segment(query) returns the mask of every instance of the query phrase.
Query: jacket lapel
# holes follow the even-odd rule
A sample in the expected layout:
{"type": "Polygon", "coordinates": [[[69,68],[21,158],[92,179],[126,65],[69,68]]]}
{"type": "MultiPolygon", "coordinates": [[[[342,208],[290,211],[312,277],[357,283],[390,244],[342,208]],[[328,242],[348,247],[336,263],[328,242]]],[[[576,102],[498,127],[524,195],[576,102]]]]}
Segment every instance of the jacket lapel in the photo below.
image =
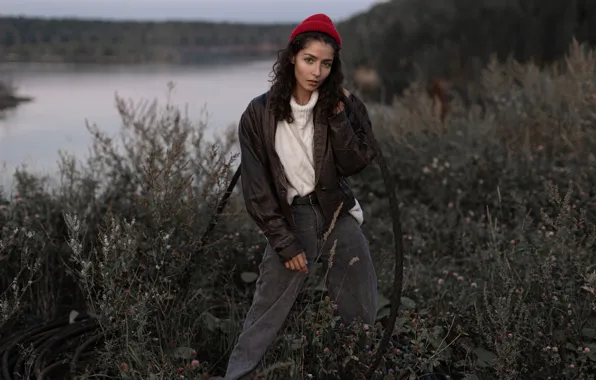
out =
{"type": "Polygon", "coordinates": [[[275,145],[276,123],[275,118],[270,108],[270,103],[267,101],[265,109],[265,118],[264,122],[265,134],[266,142],[269,142],[270,153],[275,152],[275,145]]]}
{"type": "Polygon", "coordinates": [[[275,148],[275,139],[277,127],[277,121],[270,107],[270,102],[267,101],[265,109],[264,122],[264,132],[266,149],[272,165],[272,171],[274,175],[280,176],[277,178],[282,186],[286,187],[286,179],[281,161],[275,148]]]}
{"type": "Polygon", "coordinates": [[[318,112],[314,112],[314,121],[313,152],[313,156],[315,167],[315,184],[318,184],[320,178],[323,165],[324,158],[328,135],[327,124],[318,112]]]}

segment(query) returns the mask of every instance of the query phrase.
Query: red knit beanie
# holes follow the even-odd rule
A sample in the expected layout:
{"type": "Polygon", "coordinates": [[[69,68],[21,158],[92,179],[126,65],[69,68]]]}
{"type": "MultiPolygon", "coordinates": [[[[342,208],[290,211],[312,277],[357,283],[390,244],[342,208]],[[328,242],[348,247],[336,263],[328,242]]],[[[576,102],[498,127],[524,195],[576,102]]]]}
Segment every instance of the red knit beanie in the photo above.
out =
{"type": "Polygon", "coordinates": [[[315,31],[325,33],[332,37],[337,43],[341,48],[341,38],[332,21],[327,15],[323,14],[315,14],[310,16],[300,23],[292,32],[289,40],[290,42],[299,34],[306,32],[310,32],[315,31]]]}

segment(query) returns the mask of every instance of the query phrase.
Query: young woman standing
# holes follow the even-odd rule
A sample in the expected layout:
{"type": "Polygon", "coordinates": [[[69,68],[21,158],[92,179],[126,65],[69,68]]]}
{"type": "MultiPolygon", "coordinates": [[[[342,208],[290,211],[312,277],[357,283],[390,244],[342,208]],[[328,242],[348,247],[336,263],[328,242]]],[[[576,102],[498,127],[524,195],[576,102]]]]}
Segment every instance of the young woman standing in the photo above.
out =
{"type": "Polygon", "coordinates": [[[343,88],[343,76],[340,58],[341,38],[331,20],[325,14],[316,14],[306,19],[293,30],[287,48],[281,52],[273,68],[272,86],[269,91],[253,99],[241,117],[239,127],[241,154],[242,189],[247,211],[267,238],[268,243],[260,266],[253,302],[246,316],[242,331],[229,359],[225,380],[247,379],[256,369],[287,317],[308,274],[309,263],[315,262],[322,252],[328,252],[335,246],[326,283],[332,299],[337,304],[339,315],[348,323],[359,317],[364,323],[373,324],[376,317],[377,295],[377,280],[368,245],[360,227],[363,221],[363,212],[345,179],[359,172],[372,162],[376,155],[372,145],[372,128],[365,105],[343,88]],[[331,226],[331,232],[325,241],[324,236],[331,226]]]}

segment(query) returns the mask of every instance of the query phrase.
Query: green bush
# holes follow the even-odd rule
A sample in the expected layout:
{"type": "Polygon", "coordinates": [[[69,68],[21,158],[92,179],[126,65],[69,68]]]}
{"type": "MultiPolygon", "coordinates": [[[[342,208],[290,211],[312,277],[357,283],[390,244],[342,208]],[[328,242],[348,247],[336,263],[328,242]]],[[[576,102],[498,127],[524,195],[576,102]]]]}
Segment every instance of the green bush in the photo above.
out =
{"type": "MultiPolygon", "coordinates": [[[[575,44],[568,58],[569,69],[564,76],[526,66],[511,71],[511,65],[490,64],[484,78],[487,95],[498,95],[486,115],[454,105],[445,128],[427,111],[428,101],[416,86],[391,107],[370,105],[375,131],[397,180],[406,250],[402,304],[392,338],[374,379],[416,379],[443,374],[455,379],[594,379],[596,368],[596,272],[594,253],[596,234],[596,182],[593,104],[596,98],[594,58],[575,44]]],[[[0,201],[0,289],[7,289],[0,298],[0,343],[11,331],[66,314],[72,309],[85,310],[97,318],[99,339],[93,360],[86,360],[81,379],[96,373],[130,379],[199,378],[222,373],[250,302],[265,240],[244,212],[241,197],[235,193],[205,246],[200,241],[234,169],[235,129],[213,146],[204,139],[204,125],[195,125],[174,106],[143,105],[139,108],[119,99],[118,106],[124,125],[121,142],[111,140],[94,127],[89,127],[94,143],[90,158],[83,164],[64,154],[58,183],[21,171],[15,173],[16,189],[0,201]]],[[[367,217],[364,226],[378,271],[381,294],[377,325],[341,324],[324,289],[325,262],[314,267],[321,276],[311,278],[265,361],[266,365],[259,378],[361,379],[384,331],[392,288],[393,239],[386,191],[376,164],[351,181],[367,217]]]]}

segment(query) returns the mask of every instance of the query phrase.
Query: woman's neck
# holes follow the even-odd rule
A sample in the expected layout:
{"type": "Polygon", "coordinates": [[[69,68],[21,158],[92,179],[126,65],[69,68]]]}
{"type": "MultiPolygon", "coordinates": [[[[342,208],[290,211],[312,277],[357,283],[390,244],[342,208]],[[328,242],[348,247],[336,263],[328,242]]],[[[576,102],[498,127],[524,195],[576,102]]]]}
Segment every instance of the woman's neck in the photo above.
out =
{"type": "Polygon", "coordinates": [[[297,86],[294,91],[293,96],[296,101],[299,105],[304,105],[308,103],[311,97],[312,93],[313,92],[307,91],[305,90],[298,86],[297,86]]]}

